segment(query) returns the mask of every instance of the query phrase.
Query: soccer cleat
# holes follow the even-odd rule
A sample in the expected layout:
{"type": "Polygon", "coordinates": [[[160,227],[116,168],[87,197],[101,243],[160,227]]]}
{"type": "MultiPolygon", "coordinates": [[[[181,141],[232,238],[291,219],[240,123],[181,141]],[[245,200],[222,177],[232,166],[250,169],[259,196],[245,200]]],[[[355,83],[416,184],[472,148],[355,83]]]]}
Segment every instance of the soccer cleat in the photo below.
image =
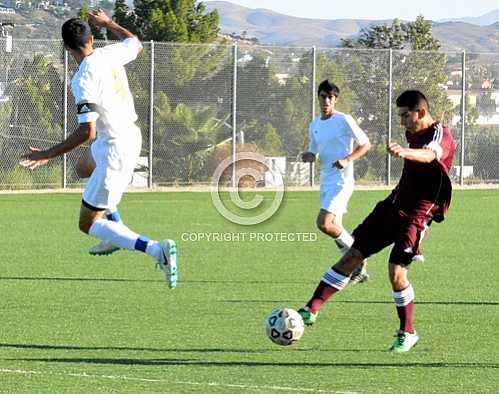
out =
{"type": "Polygon", "coordinates": [[[410,350],[415,347],[419,340],[419,338],[416,332],[412,333],[404,332],[400,332],[395,335],[395,340],[392,345],[389,349],[389,352],[396,353],[408,352],[410,350]]]}
{"type": "Polygon", "coordinates": [[[175,242],[172,240],[163,240],[159,242],[161,249],[161,255],[157,262],[157,266],[163,271],[165,275],[166,281],[170,289],[176,288],[178,276],[177,261],[177,248],[175,242]]]}
{"type": "Polygon", "coordinates": [[[315,323],[318,317],[318,312],[316,313],[312,313],[309,309],[309,308],[305,306],[305,307],[299,309],[298,312],[302,318],[305,325],[311,326],[315,323]]]}
{"type": "Polygon", "coordinates": [[[354,284],[367,282],[369,279],[369,275],[367,272],[367,259],[364,259],[361,265],[354,270],[351,275],[350,279],[350,283],[354,284]]]}
{"type": "Polygon", "coordinates": [[[103,241],[93,247],[89,250],[89,254],[94,256],[109,255],[119,250],[120,248],[106,241],[103,241]]]}

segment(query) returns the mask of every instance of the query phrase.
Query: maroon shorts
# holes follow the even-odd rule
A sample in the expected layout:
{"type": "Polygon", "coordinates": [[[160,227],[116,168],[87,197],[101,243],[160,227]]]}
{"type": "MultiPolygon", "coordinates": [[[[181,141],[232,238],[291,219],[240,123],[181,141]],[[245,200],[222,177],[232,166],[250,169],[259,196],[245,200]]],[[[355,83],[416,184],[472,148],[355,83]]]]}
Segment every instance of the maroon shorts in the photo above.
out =
{"type": "Polygon", "coordinates": [[[366,258],[380,251],[389,245],[394,244],[393,248],[390,254],[389,262],[401,265],[409,265],[415,256],[421,255],[420,245],[431,222],[432,217],[424,214],[420,215],[409,215],[399,209],[387,199],[378,203],[374,209],[358,227],[353,232],[354,242],[352,247],[360,251],[366,258]]]}

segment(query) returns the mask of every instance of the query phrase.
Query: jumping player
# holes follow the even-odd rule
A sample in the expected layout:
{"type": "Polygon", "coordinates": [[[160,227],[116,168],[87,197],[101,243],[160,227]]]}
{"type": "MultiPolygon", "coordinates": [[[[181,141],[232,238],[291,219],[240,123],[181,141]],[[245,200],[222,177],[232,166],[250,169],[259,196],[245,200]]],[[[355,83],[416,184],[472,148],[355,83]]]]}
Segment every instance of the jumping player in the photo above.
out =
{"type": "Polygon", "coordinates": [[[25,155],[19,164],[30,169],[34,169],[47,163],[49,159],[62,155],[89,141],[95,139],[91,146],[92,157],[95,165],[84,191],[80,212],[79,227],[81,231],[119,248],[141,251],[153,257],[163,272],[170,288],[176,288],[177,277],[176,244],[171,240],[153,241],[132,231],[121,222],[108,220],[104,217],[106,209],[116,209],[131,179],[141,148],[141,131],[135,124],[137,117],[124,66],[135,59],[142,49],[142,45],[134,35],[111,20],[101,9],[89,13],[89,23],[111,30],[122,42],[97,49],[93,47],[94,40],[89,25],[77,18],[70,19],[62,25],[62,36],[65,46],[79,65],[71,84],[77,108],[79,126],[69,137],[60,143],[46,150],[31,148],[31,152],[25,155]]]}

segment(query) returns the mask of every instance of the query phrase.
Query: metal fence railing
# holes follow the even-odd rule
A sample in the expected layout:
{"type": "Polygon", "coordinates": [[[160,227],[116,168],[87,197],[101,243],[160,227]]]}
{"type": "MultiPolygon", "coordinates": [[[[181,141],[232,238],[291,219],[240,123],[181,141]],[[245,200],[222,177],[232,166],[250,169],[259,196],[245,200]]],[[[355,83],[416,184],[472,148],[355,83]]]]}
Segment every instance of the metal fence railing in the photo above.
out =
{"type": "MultiPolygon", "coordinates": [[[[261,153],[282,171],[284,180],[289,185],[309,185],[315,173],[299,162],[299,155],[307,146],[308,124],[317,113],[316,85],[327,77],[341,88],[338,110],[351,113],[370,138],[373,147],[365,158],[356,163],[356,177],[359,184],[390,184],[396,182],[401,173],[401,161],[391,161],[384,148],[388,140],[405,141],[394,103],[397,96],[405,89],[419,88],[428,96],[433,116],[450,125],[458,145],[453,176],[457,183],[499,183],[499,54],[476,54],[460,52],[417,52],[389,50],[296,48],[255,46],[198,45],[146,42],[140,58],[126,66],[143,136],[142,154],[134,181],[134,187],[208,184],[217,165],[228,156],[247,150],[261,153]]],[[[75,105],[69,87],[76,65],[58,40],[14,40],[11,48],[0,37],[0,189],[70,188],[83,186],[75,171],[75,163],[86,147],[80,148],[34,172],[18,167],[19,158],[31,145],[44,148],[61,140],[76,127],[75,105]]]]}

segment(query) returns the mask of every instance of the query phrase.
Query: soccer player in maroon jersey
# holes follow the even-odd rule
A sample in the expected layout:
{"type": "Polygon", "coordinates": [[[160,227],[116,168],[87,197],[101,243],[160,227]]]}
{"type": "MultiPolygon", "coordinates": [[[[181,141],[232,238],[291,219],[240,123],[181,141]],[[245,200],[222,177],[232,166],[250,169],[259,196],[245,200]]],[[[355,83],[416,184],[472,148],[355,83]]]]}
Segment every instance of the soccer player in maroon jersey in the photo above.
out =
{"type": "Polygon", "coordinates": [[[398,184],[388,197],[377,204],[374,209],[353,232],[354,242],[349,251],[329,270],[324,274],[311,299],[299,312],[308,326],[314,323],[323,304],[332,296],[345,288],[349,282],[351,274],[366,258],[393,244],[389,259],[389,276],[393,291],[393,295],[400,324],[395,341],[388,351],[395,352],[406,352],[416,345],[419,339],[413,325],[415,292],[407,277],[410,264],[421,256],[420,245],[425,233],[432,221],[442,222],[451,202],[452,187],[449,175],[456,147],[453,137],[449,129],[432,118],[428,102],[424,94],[416,90],[408,90],[401,94],[396,101],[402,126],[405,127],[408,147],[404,147],[395,142],[390,142],[387,147],[389,154],[404,161],[403,173],[398,184]]]}

